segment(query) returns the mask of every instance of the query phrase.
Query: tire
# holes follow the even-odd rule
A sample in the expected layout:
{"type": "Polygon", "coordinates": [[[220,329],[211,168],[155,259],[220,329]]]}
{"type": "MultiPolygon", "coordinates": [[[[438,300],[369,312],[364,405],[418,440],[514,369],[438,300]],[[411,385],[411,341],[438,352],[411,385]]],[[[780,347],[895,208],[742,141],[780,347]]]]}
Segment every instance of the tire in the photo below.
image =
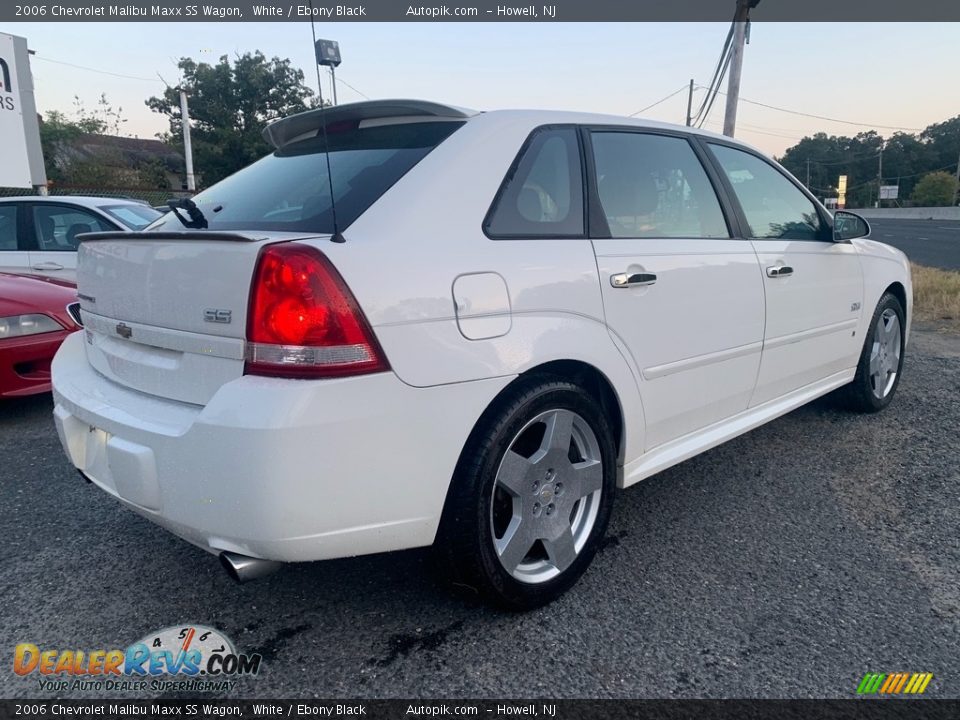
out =
{"type": "Polygon", "coordinates": [[[901,379],[905,348],[904,323],[904,310],[896,296],[887,292],[880,300],[872,317],[853,381],[841,390],[840,397],[844,405],[851,410],[868,413],[878,412],[888,406],[892,400],[901,379]]]}
{"type": "Polygon", "coordinates": [[[435,547],[443,572],[455,585],[472,589],[488,602],[508,610],[529,610],[554,600],[576,582],[590,564],[609,521],[616,478],[616,455],[611,428],[598,401],[582,388],[570,382],[542,376],[524,382],[492,405],[482,416],[464,448],[449,491],[435,547]]]}

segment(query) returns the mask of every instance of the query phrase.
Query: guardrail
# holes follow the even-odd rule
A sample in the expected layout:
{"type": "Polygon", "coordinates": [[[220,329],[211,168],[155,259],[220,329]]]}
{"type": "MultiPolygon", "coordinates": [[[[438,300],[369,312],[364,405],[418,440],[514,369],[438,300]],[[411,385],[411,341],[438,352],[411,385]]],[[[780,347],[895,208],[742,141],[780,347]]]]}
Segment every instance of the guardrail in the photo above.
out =
{"type": "Polygon", "coordinates": [[[906,219],[929,220],[955,220],[960,221],[960,207],[915,207],[911,208],[867,208],[857,209],[851,211],[869,219],[906,219]]]}

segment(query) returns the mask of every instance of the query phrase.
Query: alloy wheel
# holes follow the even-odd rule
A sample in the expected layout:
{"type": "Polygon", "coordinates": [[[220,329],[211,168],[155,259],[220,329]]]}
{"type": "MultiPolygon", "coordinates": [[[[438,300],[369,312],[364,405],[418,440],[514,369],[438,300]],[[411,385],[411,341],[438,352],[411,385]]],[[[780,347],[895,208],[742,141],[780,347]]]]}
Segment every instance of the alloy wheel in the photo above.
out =
{"type": "Polygon", "coordinates": [[[490,517],[495,551],[504,569],[519,581],[534,584],[547,582],[569,568],[585,545],[596,523],[603,484],[603,463],[598,440],[590,425],[579,415],[567,409],[552,409],[537,415],[520,430],[511,442],[500,463],[494,483],[490,517]]]}

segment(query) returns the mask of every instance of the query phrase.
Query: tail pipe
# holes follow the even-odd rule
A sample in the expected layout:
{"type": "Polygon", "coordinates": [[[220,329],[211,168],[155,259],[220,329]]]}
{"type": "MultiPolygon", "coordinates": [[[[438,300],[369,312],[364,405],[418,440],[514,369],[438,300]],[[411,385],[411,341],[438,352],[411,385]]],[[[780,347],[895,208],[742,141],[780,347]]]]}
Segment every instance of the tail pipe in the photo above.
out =
{"type": "Polygon", "coordinates": [[[219,554],[220,561],[229,576],[238,583],[243,583],[264,577],[277,571],[284,564],[280,562],[255,558],[231,552],[224,551],[219,554]]]}

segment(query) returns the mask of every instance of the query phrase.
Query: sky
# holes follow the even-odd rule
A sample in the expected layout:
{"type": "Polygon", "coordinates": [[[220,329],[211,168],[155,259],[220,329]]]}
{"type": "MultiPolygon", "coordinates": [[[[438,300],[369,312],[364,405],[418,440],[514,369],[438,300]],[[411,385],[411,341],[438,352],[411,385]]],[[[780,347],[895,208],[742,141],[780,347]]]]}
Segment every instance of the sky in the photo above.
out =
{"type": "MultiPolygon", "coordinates": [[[[337,72],[339,102],[398,97],[429,99],[477,109],[522,108],[570,109],[629,115],[679,90],[673,97],[639,114],[644,117],[684,124],[689,80],[708,86],[729,26],[724,23],[319,23],[316,35],[339,41],[343,62],[337,72]]],[[[805,117],[742,102],[739,106],[737,136],[771,155],[778,155],[805,135],[819,131],[849,135],[873,129],[887,137],[898,129],[911,132],[960,114],[960,83],[951,81],[960,65],[960,25],[947,23],[754,23],[745,53],[741,98],[849,122],[845,123],[805,117]]],[[[104,92],[113,106],[122,108],[123,134],[149,138],[167,129],[165,119],[146,108],[145,99],[178,82],[177,59],[184,56],[213,63],[221,56],[259,50],[269,57],[289,58],[305,72],[306,83],[316,91],[310,23],[45,23],[7,23],[0,31],[26,37],[35,55],[31,60],[39,112],[58,110],[72,114],[75,95],[90,109],[104,92]]],[[[724,97],[720,96],[704,128],[721,132],[724,97]]],[[[324,94],[330,96],[329,74],[323,72],[324,94]]]]}

